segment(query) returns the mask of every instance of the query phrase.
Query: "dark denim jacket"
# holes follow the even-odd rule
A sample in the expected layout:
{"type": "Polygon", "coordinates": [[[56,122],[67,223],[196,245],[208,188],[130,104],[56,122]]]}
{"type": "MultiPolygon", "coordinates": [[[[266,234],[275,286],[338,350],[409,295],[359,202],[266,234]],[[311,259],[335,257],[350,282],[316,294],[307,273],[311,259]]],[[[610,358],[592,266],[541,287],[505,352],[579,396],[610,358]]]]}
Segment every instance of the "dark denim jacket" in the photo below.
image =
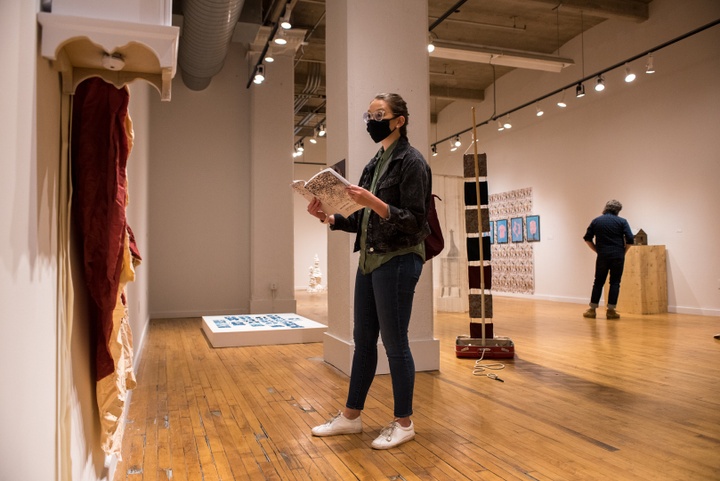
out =
{"type": "MultiPolygon", "coordinates": [[[[430,167],[420,153],[408,143],[407,137],[400,137],[385,172],[378,181],[375,195],[389,205],[390,217],[386,220],[382,219],[375,212],[371,211],[367,231],[367,244],[368,252],[379,254],[392,252],[419,244],[431,233],[426,218],[431,195],[432,180],[430,167]]],[[[354,251],[360,251],[360,232],[364,208],[346,218],[338,214],[334,215],[334,224],[331,229],[357,233],[354,251]]],[[[369,190],[377,160],[377,156],[366,165],[361,175],[358,185],[369,190]]]]}

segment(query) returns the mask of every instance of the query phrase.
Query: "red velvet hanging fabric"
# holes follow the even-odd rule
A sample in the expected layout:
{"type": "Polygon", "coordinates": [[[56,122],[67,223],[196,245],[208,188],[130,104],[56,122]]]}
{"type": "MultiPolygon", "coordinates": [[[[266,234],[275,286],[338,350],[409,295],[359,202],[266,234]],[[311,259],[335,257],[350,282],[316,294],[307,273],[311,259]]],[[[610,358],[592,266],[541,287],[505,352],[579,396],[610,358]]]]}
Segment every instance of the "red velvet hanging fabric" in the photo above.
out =
{"type": "Polygon", "coordinates": [[[73,101],[71,148],[73,194],[72,209],[72,221],[75,226],[80,247],[85,281],[89,295],[89,319],[95,344],[95,388],[100,420],[102,447],[106,454],[120,457],[124,427],[125,405],[128,391],[136,386],[133,365],[133,345],[125,292],[125,285],[135,278],[135,266],[141,262],[133,234],[126,221],[127,191],[127,162],[133,140],[132,123],[128,114],[129,91],[125,88],[119,89],[98,78],[92,78],[78,85],[73,101]]]}
{"type": "Polygon", "coordinates": [[[108,345],[113,325],[113,313],[116,303],[123,260],[123,248],[127,225],[126,216],[127,177],[126,170],[129,148],[125,125],[129,95],[126,89],[118,89],[98,78],[90,78],[77,87],[73,102],[72,131],[73,217],[80,234],[86,284],[93,303],[91,307],[91,321],[96,331],[96,381],[114,372],[114,363],[108,345]]]}

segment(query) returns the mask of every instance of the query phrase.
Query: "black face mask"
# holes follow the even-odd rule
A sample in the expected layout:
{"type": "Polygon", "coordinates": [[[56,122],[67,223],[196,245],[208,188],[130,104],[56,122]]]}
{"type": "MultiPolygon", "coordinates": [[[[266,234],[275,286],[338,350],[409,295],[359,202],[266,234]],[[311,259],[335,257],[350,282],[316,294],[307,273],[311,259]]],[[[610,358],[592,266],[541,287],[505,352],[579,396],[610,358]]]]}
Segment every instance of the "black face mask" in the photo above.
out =
{"type": "Polygon", "coordinates": [[[379,143],[390,135],[395,129],[390,129],[389,123],[391,119],[384,119],[379,121],[373,120],[368,121],[367,125],[367,129],[372,139],[375,143],[379,143]]]}

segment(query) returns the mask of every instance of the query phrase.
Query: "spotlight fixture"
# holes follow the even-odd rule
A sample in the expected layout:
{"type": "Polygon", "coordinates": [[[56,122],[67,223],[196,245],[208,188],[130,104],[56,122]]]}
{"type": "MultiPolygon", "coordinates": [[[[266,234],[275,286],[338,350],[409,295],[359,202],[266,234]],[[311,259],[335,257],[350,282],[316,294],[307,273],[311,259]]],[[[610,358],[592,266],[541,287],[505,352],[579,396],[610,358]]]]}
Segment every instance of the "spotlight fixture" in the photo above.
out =
{"type": "Polygon", "coordinates": [[[563,108],[567,107],[567,105],[564,99],[565,99],[565,91],[563,90],[561,98],[557,103],[557,106],[561,108],[563,108]]]}
{"type": "Polygon", "coordinates": [[[288,40],[284,37],[283,30],[278,30],[277,35],[274,39],[274,42],[279,45],[286,45],[288,40]]]}
{"type": "Polygon", "coordinates": [[[497,130],[499,131],[503,131],[505,128],[503,124],[499,119],[498,121],[498,126],[497,130]]]}
{"type": "Polygon", "coordinates": [[[437,150],[436,144],[435,146],[434,143],[431,147],[432,156],[434,157],[438,155],[437,150]]]}
{"type": "Polygon", "coordinates": [[[653,57],[652,53],[650,53],[646,64],[646,74],[651,74],[655,73],[655,70],[653,62],[653,57]]]}
{"type": "Polygon", "coordinates": [[[576,85],[576,97],[579,98],[584,97],[585,93],[584,84],[580,83],[576,85]]]}
{"type": "Polygon", "coordinates": [[[604,79],[602,75],[598,75],[594,89],[598,92],[605,90],[604,79]]]}
{"type": "Polygon", "coordinates": [[[462,144],[459,135],[456,135],[454,139],[453,144],[456,148],[461,146],[462,144]]]}
{"type": "Polygon", "coordinates": [[[297,145],[297,151],[300,152],[304,152],[304,144],[301,140],[297,145]]]}
{"type": "Polygon", "coordinates": [[[540,105],[538,104],[536,107],[536,116],[539,117],[543,116],[544,112],[540,105]]]}
{"type": "Polygon", "coordinates": [[[264,62],[270,63],[274,62],[274,57],[273,57],[269,54],[267,54],[264,59],[266,61],[264,62]]]}
{"type": "Polygon", "coordinates": [[[512,128],[512,122],[511,124],[509,113],[503,123],[503,127],[506,129],[508,129],[512,128]]]}
{"type": "Polygon", "coordinates": [[[313,137],[312,137],[309,139],[310,143],[315,144],[317,144],[317,129],[314,133],[313,137]]]}
{"type": "Polygon", "coordinates": [[[290,13],[291,13],[289,9],[286,9],[286,11],[284,15],[281,19],[281,21],[280,25],[283,29],[288,30],[292,28],[292,24],[290,22],[290,13]]]}
{"type": "Polygon", "coordinates": [[[624,79],[626,83],[629,83],[635,80],[636,76],[630,69],[630,68],[626,66],[625,71],[625,77],[624,79]]]}
{"type": "Polygon", "coordinates": [[[326,127],[324,123],[322,124],[320,124],[318,130],[318,136],[323,137],[326,135],[326,127]]]}
{"type": "Polygon", "coordinates": [[[253,82],[256,84],[261,84],[265,80],[264,71],[264,66],[263,64],[259,64],[256,68],[254,77],[253,82]]]}
{"type": "Polygon", "coordinates": [[[428,38],[427,51],[430,53],[434,52],[435,48],[434,41],[433,42],[434,35],[431,31],[428,36],[428,38]]]}

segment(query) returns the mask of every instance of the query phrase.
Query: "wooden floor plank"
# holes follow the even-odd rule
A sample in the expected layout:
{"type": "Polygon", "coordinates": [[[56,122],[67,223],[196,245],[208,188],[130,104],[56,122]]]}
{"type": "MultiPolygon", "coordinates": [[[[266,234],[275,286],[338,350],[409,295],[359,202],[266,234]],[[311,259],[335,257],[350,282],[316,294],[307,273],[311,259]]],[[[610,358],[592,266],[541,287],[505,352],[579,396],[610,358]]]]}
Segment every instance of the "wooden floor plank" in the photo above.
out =
{"type": "MultiPolygon", "coordinates": [[[[417,373],[414,404],[417,439],[388,451],[371,450],[370,443],[393,416],[392,389],[389,376],[376,376],[367,401],[361,434],[322,438],[311,436],[310,429],[333,415],[344,405],[349,378],[323,360],[322,343],[213,349],[202,332],[200,318],[151,320],[138,372],[138,387],[133,391],[128,411],[122,459],[118,464],[114,481],[331,480],[598,480],[720,480],[720,342],[712,339],[720,324],[720,318],[677,314],[623,315],[620,321],[582,319],[583,305],[494,296],[495,334],[512,337],[516,347],[515,359],[502,360],[501,382],[473,374],[475,360],[455,357],[455,338],[469,331],[467,313],[436,313],[434,333],[440,344],[440,371],[417,373]]],[[[314,319],[322,322],[324,295],[298,293],[299,314],[305,301],[314,319]]]]}

